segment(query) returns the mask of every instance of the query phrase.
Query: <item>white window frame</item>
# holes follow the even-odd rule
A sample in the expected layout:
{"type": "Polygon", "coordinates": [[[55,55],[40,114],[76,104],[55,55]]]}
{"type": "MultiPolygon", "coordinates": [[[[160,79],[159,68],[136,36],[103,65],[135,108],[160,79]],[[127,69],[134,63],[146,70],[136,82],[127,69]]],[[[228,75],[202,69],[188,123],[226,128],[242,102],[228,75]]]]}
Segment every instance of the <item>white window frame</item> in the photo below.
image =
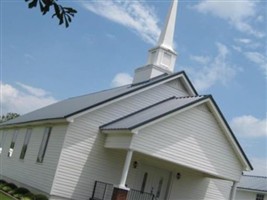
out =
{"type": "Polygon", "coordinates": [[[4,132],[3,130],[1,139],[0,144],[0,156],[2,153],[3,149],[6,138],[7,133],[6,132],[5,130],[4,132]]]}
{"type": "Polygon", "coordinates": [[[27,150],[30,139],[31,138],[32,128],[28,128],[25,135],[24,142],[24,143],[21,150],[20,159],[23,160],[24,160],[24,159],[26,155],[27,150]]]}
{"type": "Polygon", "coordinates": [[[45,155],[46,151],[50,136],[52,131],[52,127],[46,127],[44,131],[42,140],[39,150],[37,158],[37,163],[43,163],[43,162],[45,155]]]}
{"type": "Polygon", "coordinates": [[[10,145],[9,152],[8,150],[8,155],[6,156],[11,157],[12,157],[15,146],[16,139],[18,134],[18,129],[16,129],[13,134],[12,139],[10,145]]]}

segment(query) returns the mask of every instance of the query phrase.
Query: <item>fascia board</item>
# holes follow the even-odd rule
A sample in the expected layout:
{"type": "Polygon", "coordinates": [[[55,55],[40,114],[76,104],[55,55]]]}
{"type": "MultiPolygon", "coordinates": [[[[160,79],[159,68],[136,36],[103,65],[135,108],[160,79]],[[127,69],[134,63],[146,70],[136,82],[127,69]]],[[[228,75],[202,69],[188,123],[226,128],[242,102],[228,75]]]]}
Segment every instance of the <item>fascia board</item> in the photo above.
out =
{"type": "Polygon", "coordinates": [[[134,134],[131,130],[123,129],[114,129],[112,130],[100,130],[100,132],[107,135],[110,135],[115,134],[113,135],[120,134],[125,134],[130,135],[134,134]]]}
{"type": "Polygon", "coordinates": [[[23,127],[36,126],[50,124],[67,124],[70,122],[65,119],[59,118],[61,119],[47,119],[46,121],[46,119],[39,121],[40,120],[34,121],[32,121],[20,123],[4,125],[1,128],[0,126],[0,130],[14,128],[19,128],[23,127]]]}

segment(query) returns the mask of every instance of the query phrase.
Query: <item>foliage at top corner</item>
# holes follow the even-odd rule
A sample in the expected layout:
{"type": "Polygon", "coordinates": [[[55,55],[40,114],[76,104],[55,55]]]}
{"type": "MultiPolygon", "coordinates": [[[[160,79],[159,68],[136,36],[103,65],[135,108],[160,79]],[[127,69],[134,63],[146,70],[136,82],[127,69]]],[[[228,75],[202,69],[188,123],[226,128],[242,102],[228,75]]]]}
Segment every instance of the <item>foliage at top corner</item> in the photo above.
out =
{"type": "Polygon", "coordinates": [[[18,113],[8,113],[5,115],[0,116],[0,123],[10,120],[16,118],[20,116],[18,113]]]}
{"type": "Polygon", "coordinates": [[[41,13],[44,15],[47,14],[52,8],[54,11],[54,15],[53,13],[52,18],[55,17],[57,17],[59,21],[59,25],[65,24],[65,27],[68,28],[70,23],[71,21],[72,23],[72,18],[77,12],[76,10],[70,7],[65,7],[57,3],[57,0],[25,0],[25,2],[29,2],[28,5],[29,8],[33,8],[38,6],[39,5],[41,13]]]}

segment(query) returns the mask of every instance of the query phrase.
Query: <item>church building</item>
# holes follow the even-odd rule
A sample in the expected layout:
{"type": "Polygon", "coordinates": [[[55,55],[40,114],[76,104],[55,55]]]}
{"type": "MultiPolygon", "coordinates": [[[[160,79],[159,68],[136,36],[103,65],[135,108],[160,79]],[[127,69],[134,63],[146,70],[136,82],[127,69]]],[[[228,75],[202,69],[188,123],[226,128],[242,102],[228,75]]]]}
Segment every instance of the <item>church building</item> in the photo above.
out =
{"type": "Polygon", "coordinates": [[[178,0],[174,0],[171,4],[165,25],[162,31],[156,47],[149,50],[147,64],[135,70],[134,78],[131,84],[90,94],[67,99],[23,115],[0,125],[0,170],[1,178],[42,193],[48,196],[50,200],[192,200],[234,200],[237,184],[240,180],[242,173],[253,169],[248,159],[223,115],[212,96],[198,93],[184,71],[174,72],[177,54],[174,49],[173,42],[178,4],[178,0]]]}

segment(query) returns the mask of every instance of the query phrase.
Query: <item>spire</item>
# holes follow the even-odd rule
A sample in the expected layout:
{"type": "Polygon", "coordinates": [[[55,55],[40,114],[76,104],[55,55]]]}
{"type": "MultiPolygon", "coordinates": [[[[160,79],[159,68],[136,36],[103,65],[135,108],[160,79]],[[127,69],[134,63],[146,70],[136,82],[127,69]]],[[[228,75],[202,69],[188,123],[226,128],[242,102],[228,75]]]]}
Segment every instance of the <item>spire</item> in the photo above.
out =
{"type": "Polygon", "coordinates": [[[158,42],[158,46],[161,46],[165,48],[169,49],[173,51],[173,40],[174,36],[175,26],[177,11],[178,0],[173,0],[172,4],[169,11],[168,16],[166,20],[165,26],[160,35],[158,42]]]}
{"type": "Polygon", "coordinates": [[[149,50],[149,54],[148,58],[147,65],[146,65],[135,70],[135,74],[134,78],[133,83],[135,83],[147,80],[165,73],[169,74],[173,73],[177,54],[176,53],[173,48],[173,43],[175,27],[177,11],[178,4],[178,0],[173,0],[171,4],[169,12],[166,20],[165,25],[161,33],[156,47],[149,50]]]}

